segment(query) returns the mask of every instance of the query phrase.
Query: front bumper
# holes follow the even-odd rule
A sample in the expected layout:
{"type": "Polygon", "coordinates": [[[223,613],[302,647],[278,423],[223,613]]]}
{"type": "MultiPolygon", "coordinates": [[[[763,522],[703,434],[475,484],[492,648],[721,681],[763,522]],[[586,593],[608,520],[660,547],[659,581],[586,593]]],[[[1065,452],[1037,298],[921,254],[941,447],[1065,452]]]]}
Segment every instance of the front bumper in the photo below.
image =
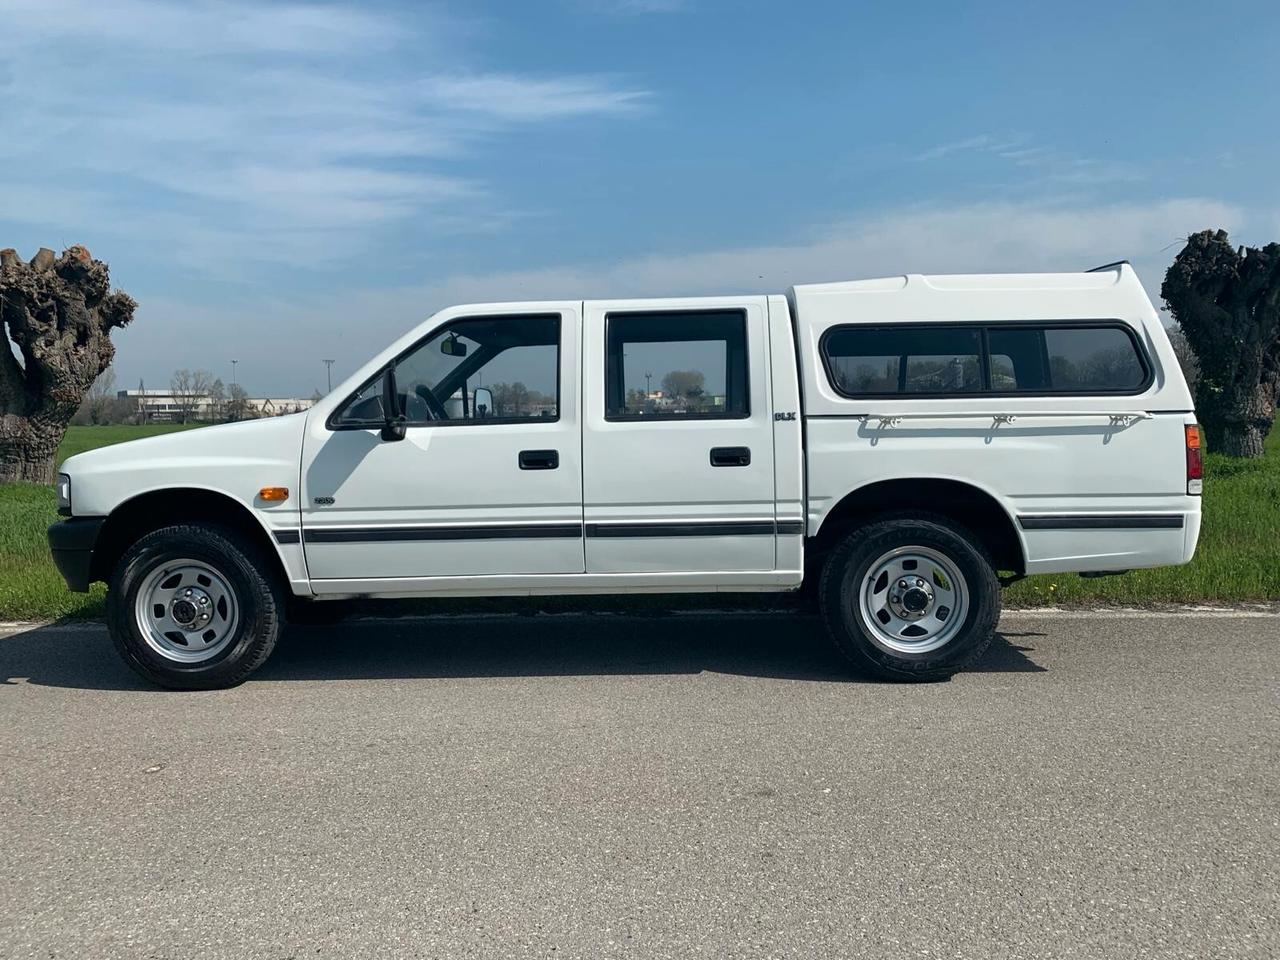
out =
{"type": "Polygon", "coordinates": [[[47,535],[54,563],[66,582],[69,589],[75,592],[87,592],[90,584],[93,551],[105,519],[104,517],[77,517],[54,523],[48,527],[47,535]]]}

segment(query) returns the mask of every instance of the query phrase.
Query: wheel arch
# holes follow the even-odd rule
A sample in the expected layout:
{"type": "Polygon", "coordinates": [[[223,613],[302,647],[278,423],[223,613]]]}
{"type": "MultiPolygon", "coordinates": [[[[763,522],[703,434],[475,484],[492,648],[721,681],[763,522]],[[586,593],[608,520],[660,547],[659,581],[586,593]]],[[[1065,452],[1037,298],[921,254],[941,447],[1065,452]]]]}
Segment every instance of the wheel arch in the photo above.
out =
{"type": "Polygon", "coordinates": [[[967,480],[935,476],[882,478],[869,482],[846,493],[823,515],[819,527],[810,538],[808,552],[819,557],[832,549],[851,529],[879,514],[917,510],[952,519],[979,537],[991,555],[996,569],[1026,573],[1026,545],[1013,516],[992,492],[967,480]]]}
{"type": "Polygon", "coordinates": [[[271,561],[271,573],[287,588],[289,583],[288,571],[278,546],[263,521],[243,502],[224,492],[209,488],[184,486],[153,489],[136,495],[118,504],[107,516],[94,547],[89,579],[108,581],[117,563],[132,543],[149,532],[174,523],[212,522],[242,533],[271,561]]]}

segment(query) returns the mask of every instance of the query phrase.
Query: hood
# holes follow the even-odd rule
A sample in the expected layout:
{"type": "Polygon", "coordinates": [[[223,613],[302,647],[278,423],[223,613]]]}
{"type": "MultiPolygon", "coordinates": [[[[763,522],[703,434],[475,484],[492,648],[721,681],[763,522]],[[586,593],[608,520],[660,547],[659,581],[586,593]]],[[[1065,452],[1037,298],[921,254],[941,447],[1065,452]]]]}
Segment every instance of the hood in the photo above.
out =
{"type": "MultiPolygon", "coordinates": [[[[308,413],[191,429],[99,448],[69,458],[59,470],[71,477],[72,508],[75,515],[107,515],[118,505],[141,494],[162,489],[199,489],[221,492],[246,505],[254,505],[257,491],[268,485],[298,490],[302,440],[308,413]]],[[[287,503],[271,507],[272,512],[297,510],[296,496],[287,503]]]]}
{"type": "Polygon", "coordinates": [[[141,470],[182,463],[193,467],[211,460],[223,462],[229,457],[244,464],[292,464],[296,471],[299,462],[306,412],[290,415],[182,430],[101,447],[72,456],[58,470],[73,476],[125,468],[141,470]]]}

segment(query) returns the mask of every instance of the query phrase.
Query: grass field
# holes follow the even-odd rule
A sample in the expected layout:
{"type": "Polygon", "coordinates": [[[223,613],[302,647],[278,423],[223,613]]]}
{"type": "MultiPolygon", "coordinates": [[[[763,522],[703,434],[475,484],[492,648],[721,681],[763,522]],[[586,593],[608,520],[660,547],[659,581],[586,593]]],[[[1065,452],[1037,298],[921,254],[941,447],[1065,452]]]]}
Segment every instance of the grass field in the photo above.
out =
{"type": "MultiPolygon", "coordinates": [[[[88,595],[70,593],[51,562],[45,533],[46,527],[57,519],[55,497],[52,488],[29,484],[0,485],[0,620],[39,620],[73,617],[89,618],[101,615],[105,590],[100,583],[88,595]]],[[[189,428],[183,425],[164,424],[143,426],[71,426],[58,450],[58,464],[71,456],[97,447],[189,428]]]]}
{"type": "Polygon", "coordinates": [[[59,464],[71,456],[96,448],[149,436],[153,436],[181,430],[192,429],[197,425],[161,424],[145,426],[125,425],[93,426],[71,426],[58,449],[57,460],[59,464]]]}
{"type": "MultiPolygon", "coordinates": [[[[1011,606],[1039,606],[1052,604],[1259,601],[1280,599],[1280,430],[1269,438],[1266,458],[1254,461],[1235,460],[1210,453],[1206,458],[1204,517],[1199,549],[1193,562],[1185,566],[1136,571],[1123,576],[1087,580],[1071,574],[1031,577],[1006,590],[1006,603],[1011,606]]],[[[53,490],[32,484],[0,485],[0,620],[91,618],[101,616],[104,591],[98,584],[89,595],[68,593],[49,556],[44,529],[57,518],[53,490]]],[[[59,462],[74,453],[100,446],[183,428],[171,425],[140,427],[71,427],[59,451],[59,462]]]]}
{"type": "Polygon", "coordinates": [[[1137,570],[1121,576],[1087,580],[1074,574],[1032,576],[1005,591],[1006,603],[1012,606],[1036,606],[1097,601],[1115,604],[1139,604],[1157,602],[1206,602],[1280,599],[1280,429],[1269,436],[1264,457],[1253,461],[1231,458],[1210,452],[1206,455],[1202,529],[1194,561],[1184,566],[1137,570]]]}

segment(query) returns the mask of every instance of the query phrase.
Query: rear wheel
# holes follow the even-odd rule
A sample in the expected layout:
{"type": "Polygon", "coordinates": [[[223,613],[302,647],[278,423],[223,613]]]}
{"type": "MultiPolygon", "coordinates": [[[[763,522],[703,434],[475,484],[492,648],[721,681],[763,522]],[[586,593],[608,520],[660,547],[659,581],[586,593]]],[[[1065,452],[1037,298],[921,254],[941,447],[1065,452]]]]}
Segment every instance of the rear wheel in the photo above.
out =
{"type": "Polygon", "coordinates": [[[165,527],[143,536],[127,550],[116,568],[107,593],[107,621],[110,634],[124,661],[144,678],[163,686],[180,689],[211,689],[233,686],[245,680],[270,654],[278,637],[284,599],[260,552],[232,530],[211,525],[191,524],[165,527]]]}
{"type": "Polygon", "coordinates": [[[1000,609],[999,583],[986,550],[972,535],[941,517],[914,515],[881,518],[853,531],[829,556],[818,588],[825,623],[838,648],[860,672],[886,679],[913,681],[943,680],[979,658],[992,640],[1000,609]]]}

